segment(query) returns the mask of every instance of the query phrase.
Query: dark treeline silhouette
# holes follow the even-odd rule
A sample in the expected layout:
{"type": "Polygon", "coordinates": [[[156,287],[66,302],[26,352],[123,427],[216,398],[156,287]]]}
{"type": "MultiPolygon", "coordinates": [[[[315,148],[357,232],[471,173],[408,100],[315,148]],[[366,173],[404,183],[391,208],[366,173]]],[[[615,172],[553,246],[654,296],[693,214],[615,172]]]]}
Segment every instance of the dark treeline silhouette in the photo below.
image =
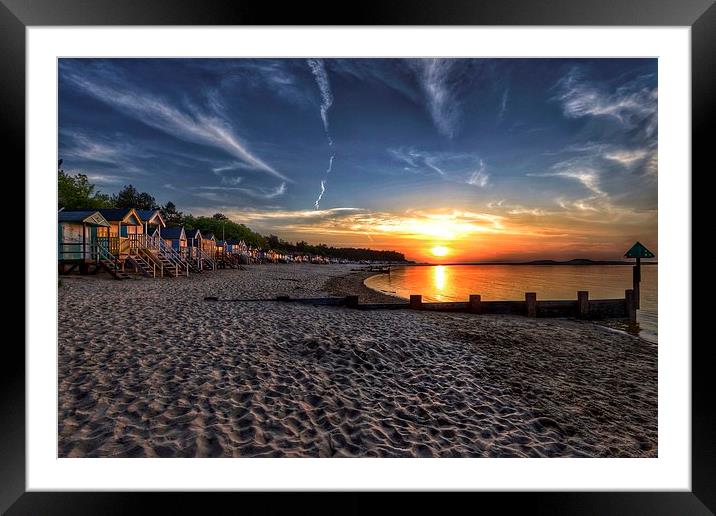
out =
{"type": "Polygon", "coordinates": [[[163,205],[157,203],[154,196],[146,192],[140,192],[132,185],[126,185],[115,195],[109,195],[98,191],[85,174],[69,174],[60,169],[62,160],[58,163],[58,208],[72,209],[85,208],[95,209],[108,208],[134,208],[144,210],[159,210],[168,226],[183,226],[187,228],[198,229],[203,233],[213,233],[217,240],[221,239],[243,241],[249,246],[288,253],[315,255],[355,261],[405,261],[404,254],[394,251],[386,251],[363,248],[342,248],[332,247],[325,244],[311,245],[304,241],[293,243],[281,239],[275,235],[264,236],[239,223],[233,221],[220,212],[211,217],[186,215],[179,211],[174,203],[170,201],[163,205]]]}
{"type": "Polygon", "coordinates": [[[289,253],[300,254],[311,254],[315,255],[326,256],[354,261],[368,260],[375,261],[405,261],[404,254],[394,251],[375,250],[364,248],[339,248],[328,246],[324,244],[311,245],[304,241],[300,241],[294,244],[290,242],[284,241],[275,235],[269,235],[266,239],[268,246],[272,249],[289,253]]]}

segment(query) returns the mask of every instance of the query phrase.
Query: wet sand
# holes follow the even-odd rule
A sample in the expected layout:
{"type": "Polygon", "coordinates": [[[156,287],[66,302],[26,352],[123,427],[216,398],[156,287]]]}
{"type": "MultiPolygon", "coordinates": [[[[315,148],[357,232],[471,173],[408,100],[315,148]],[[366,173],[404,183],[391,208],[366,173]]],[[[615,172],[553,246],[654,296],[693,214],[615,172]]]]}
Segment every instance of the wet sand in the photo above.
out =
{"type": "Polygon", "coordinates": [[[350,266],[266,265],[161,280],[135,279],[120,282],[98,277],[63,277],[59,290],[59,457],[653,457],[657,455],[657,346],[588,322],[400,310],[366,311],[270,301],[276,296],[309,297],[355,293],[367,301],[386,297],[361,285],[369,273],[351,273],[350,266]],[[210,295],[220,301],[204,301],[210,295]]]}
{"type": "Polygon", "coordinates": [[[323,289],[332,296],[343,297],[350,295],[359,295],[359,303],[399,303],[404,301],[394,296],[383,294],[366,286],[363,282],[368,278],[377,274],[373,271],[358,271],[352,270],[344,274],[330,277],[324,285],[323,289]]]}

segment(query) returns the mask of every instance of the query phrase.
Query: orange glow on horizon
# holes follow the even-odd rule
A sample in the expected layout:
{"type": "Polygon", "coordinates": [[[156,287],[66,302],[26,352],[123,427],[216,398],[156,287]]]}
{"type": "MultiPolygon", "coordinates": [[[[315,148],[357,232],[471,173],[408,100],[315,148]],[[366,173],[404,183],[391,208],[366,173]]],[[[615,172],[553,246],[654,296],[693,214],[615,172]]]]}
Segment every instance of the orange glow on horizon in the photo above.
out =
{"type": "Polygon", "coordinates": [[[576,258],[605,259],[620,259],[625,250],[638,239],[657,252],[657,210],[633,210],[608,204],[597,210],[586,210],[565,205],[557,208],[529,207],[500,204],[480,206],[424,209],[415,208],[401,212],[377,211],[354,208],[339,208],[315,211],[238,211],[234,216],[265,233],[281,234],[282,239],[343,247],[367,248],[402,252],[406,259],[421,262],[451,263],[483,261],[521,261],[535,259],[549,259],[566,260],[576,258]],[[268,224],[261,228],[260,221],[268,224]]]}

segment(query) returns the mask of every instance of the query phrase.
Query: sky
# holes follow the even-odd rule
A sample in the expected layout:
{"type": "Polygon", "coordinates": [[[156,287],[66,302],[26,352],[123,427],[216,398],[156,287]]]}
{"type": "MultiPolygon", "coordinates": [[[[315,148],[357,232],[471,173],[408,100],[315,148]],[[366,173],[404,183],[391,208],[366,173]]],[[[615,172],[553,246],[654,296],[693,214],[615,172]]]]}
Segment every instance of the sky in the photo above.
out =
{"type": "Polygon", "coordinates": [[[637,239],[657,254],[657,59],[328,59],[59,59],[59,156],[67,173],[84,173],[102,192],[115,193],[127,183],[152,194],[160,204],[172,200],[184,214],[209,215],[219,212],[264,234],[275,234],[286,240],[401,251],[412,260],[437,262],[583,258],[618,259],[637,239]]]}

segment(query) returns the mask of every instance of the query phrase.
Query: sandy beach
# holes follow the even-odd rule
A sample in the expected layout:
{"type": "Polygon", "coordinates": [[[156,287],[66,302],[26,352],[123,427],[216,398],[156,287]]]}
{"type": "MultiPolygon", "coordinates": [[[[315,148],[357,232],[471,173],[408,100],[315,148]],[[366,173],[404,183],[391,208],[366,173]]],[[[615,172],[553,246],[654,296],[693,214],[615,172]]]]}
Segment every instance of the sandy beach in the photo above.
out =
{"type": "Polygon", "coordinates": [[[62,277],[59,288],[58,455],[64,457],[657,457],[657,347],[630,335],[584,321],[398,310],[372,311],[271,301],[279,294],[295,297],[359,294],[364,301],[388,298],[361,285],[368,273],[354,273],[348,265],[277,265],[194,274],[187,278],[112,280],[107,277],[62,277]]]}

